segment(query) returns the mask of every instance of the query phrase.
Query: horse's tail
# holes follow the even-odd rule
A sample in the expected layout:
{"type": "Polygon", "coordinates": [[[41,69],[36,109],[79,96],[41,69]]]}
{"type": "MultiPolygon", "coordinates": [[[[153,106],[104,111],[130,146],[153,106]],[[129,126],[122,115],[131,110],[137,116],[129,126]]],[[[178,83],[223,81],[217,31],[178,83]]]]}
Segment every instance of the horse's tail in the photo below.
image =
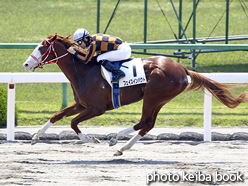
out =
{"type": "MultiPolygon", "coordinates": [[[[235,87],[232,85],[228,85],[219,83],[204,76],[193,71],[191,71],[185,68],[186,73],[191,77],[191,84],[187,87],[186,91],[193,90],[203,89],[205,88],[215,97],[222,103],[228,107],[231,108],[236,108],[239,104],[244,102],[248,102],[248,96],[247,98],[248,93],[246,92],[243,93],[238,97],[233,96],[227,89],[233,87],[235,87]]],[[[241,87],[243,86],[234,86],[236,87],[241,87]]]]}

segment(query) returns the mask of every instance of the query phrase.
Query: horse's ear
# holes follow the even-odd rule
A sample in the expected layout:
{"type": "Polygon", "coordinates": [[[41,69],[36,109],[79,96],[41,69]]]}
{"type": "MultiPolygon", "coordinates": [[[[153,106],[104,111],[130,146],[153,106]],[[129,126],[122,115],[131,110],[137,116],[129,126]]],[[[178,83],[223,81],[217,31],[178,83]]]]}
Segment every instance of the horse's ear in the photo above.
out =
{"type": "Polygon", "coordinates": [[[50,40],[51,42],[57,39],[57,33],[55,34],[54,35],[50,40]]]}

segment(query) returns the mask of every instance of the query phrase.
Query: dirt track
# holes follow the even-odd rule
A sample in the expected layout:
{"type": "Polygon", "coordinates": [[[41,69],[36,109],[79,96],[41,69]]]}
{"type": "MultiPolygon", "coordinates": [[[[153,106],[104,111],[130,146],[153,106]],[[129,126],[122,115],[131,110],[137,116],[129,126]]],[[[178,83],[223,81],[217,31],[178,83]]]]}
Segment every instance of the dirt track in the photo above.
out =
{"type": "Polygon", "coordinates": [[[247,185],[247,181],[241,182],[215,182],[214,178],[216,171],[220,174],[224,174],[235,176],[232,171],[239,171],[243,180],[248,180],[248,141],[235,141],[213,142],[208,143],[202,142],[178,141],[144,141],[137,143],[130,151],[125,151],[123,156],[117,157],[112,156],[114,152],[126,142],[122,141],[113,147],[109,147],[107,143],[97,144],[82,143],[77,140],[61,141],[53,142],[40,142],[32,147],[29,141],[18,141],[10,143],[5,141],[0,142],[0,160],[1,164],[0,181],[0,185],[37,185],[42,186],[59,185],[119,185],[134,185],[138,186],[146,184],[148,180],[151,180],[155,170],[163,181],[150,183],[150,185],[199,185],[203,184],[210,185],[247,185]],[[212,176],[212,181],[205,181],[196,182],[198,178],[194,178],[195,182],[190,182],[189,177],[182,177],[183,173],[190,174],[190,172],[194,173],[199,172],[203,174],[212,176]],[[163,182],[169,173],[181,176],[179,182],[163,182]]]}

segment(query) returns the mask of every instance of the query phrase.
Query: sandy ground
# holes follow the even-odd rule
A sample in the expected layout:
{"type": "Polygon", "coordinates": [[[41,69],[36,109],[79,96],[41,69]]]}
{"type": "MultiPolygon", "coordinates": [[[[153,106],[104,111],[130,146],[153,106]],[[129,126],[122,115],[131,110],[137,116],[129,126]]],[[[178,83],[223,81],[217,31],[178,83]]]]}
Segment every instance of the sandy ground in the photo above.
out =
{"type": "MultiPolygon", "coordinates": [[[[158,135],[162,133],[167,133],[180,134],[183,132],[195,132],[203,134],[204,132],[204,128],[202,127],[155,127],[148,133],[154,135],[158,135]]],[[[122,130],[127,128],[127,126],[107,126],[109,127],[103,126],[79,126],[79,127],[83,133],[88,134],[102,134],[117,133],[122,130]]],[[[211,131],[220,133],[225,134],[232,134],[236,132],[247,132],[248,134],[248,127],[212,127],[211,131]]],[[[31,134],[33,134],[37,132],[43,126],[19,126],[15,127],[15,132],[21,131],[23,132],[27,132],[31,134]]],[[[68,130],[73,130],[68,126],[51,126],[47,131],[47,133],[54,133],[58,134],[63,131],[68,130]]],[[[0,133],[7,133],[7,129],[5,128],[0,128],[0,133]]]]}
{"type": "Polygon", "coordinates": [[[0,185],[18,185],[57,186],[84,185],[88,186],[111,185],[119,186],[126,185],[134,185],[139,186],[146,185],[150,180],[150,185],[181,185],[185,186],[190,185],[247,185],[248,179],[248,141],[242,141],[201,142],[183,141],[144,141],[136,143],[131,150],[125,151],[123,155],[118,157],[113,156],[114,152],[124,145],[125,141],[121,141],[115,146],[109,147],[106,141],[100,144],[83,143],[76,140],[61,141],[54,141],[40,142],[32,147],[29,141],[16,141],[12,142],[0,141],[0,185]],[[224,182],[216,181],[216,179],[222,179],[231,180],[235,182],[224,182]]]}

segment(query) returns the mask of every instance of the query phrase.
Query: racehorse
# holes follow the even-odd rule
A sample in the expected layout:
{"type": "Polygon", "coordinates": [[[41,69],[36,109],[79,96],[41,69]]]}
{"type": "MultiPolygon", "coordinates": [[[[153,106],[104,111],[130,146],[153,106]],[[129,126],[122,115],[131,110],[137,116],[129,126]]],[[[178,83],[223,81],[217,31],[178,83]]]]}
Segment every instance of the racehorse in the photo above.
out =
{"type": "MultiPolygon", "coordinates": [[[[136,131],[140,131],[135,135],[121,148],[113,155],[122,155],[124,150],[130,149],[133,145],[154,127],[156,118],[162,106],[167,103],[185,90],[189,90],[206,89],[222,103],[230,108],[235,108],[241,103],[248,101],[246,92],[242,93],[239,97],[235,97],[227,90],[232,85],[226,85],[219,83],[193,71],[189,70],[180,64],[167,57],[159,56],[153,56],[155,57],[141,58],[147,82],[139,85],[120,88],[120,97],[121,105],[127,105],[143,99],[142,117],[138,124],[121,131],[111,138],[109,144],[111,146],[116,144],[122,137],[136,131]],[[191,82],[188,86],[187,74],[191,78],[191,82]]],[[[96,61],[96,57],[93,57],[91,61],[87,64],[82,63],[74,56],[67,52],[67,48],[76,45],[70,41],[71,36],[63,37],[56,34],[52,34],[43,40],[36,48],[23,65],[27,71],[34,71],[37,67],[42,68],[44,64],[56,63],[70,82],[74,95],[75,103],[60,111],[53,115],[47,123],[33,136],[31,144],[37,143],[39,139],[51,125],[62,118],[78,114],[75,118],[71,120],[71,127],[76,133],[82,141],[87,142],[99,143],[101,141],[96,138],[85,135],[81,132],[77,125],[81,122],[103,114],[107,111],[114,109],[111,97],[111,87],[101,75],[101,67],[96,61]]]]}

